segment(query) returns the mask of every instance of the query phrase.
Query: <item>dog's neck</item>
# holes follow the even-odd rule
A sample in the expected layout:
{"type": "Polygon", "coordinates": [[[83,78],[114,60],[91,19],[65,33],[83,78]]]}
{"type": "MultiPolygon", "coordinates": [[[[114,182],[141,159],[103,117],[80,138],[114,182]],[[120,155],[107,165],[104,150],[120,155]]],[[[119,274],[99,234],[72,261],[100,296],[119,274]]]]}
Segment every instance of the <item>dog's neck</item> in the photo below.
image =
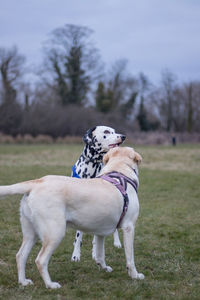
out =
{"type": "Polygon", "coordinates": [[[100,149],[95,149],[95,146],[89,145],[85,145],[85,146],[81,155],[83,158],[84,156],[85,161],[95,163],[102,163],[103,159],[103,155],[107,152],[100,149]]]}
{"type": "Polygon", "coordinates": [[[100,175],[115,171],[119,172],[123,174],[131,179],[135,180],[139,187],[139,181],[138,172],[139,174],[138,168],[138,164],[137,166],[136,162],[134,166],[132,166],[126,163],[122,164],[119,168],[119,164],[116,165],[116,164],[112,162],[108,162],[104,167],[101,172],[100,175]],[[131,169],[131,173],[130,171],[131,169]]]}
{"type": "Polygon", "coordinates": [[[131,176],[132,178],[136,178],[138,182],[139,185],[139,172],[138,165],[136,162],[134,166],[129,166],[131,165],[127,164],[128,168],[131,169],[132,173],[131,171],[131,176]]]}
{"type": "Polygon", "coordinates": [[[82,153],[79,159],[76,163],[76,173],[82,178],[93,178],[97,176],[100,172],[103,166],[103,156],[105,153],[104,151],[100,152],[100,149],[96,150],[95,149],[94,147],[90,145],[86,145],[84,148],[82,153]]]}
{"type": "Polygon", "coordinates": [[[137,165],[133,167],[128,166],[133,170],[133,171],[136,175],[138,178],[139,174],[139,170],[137,165]]]}

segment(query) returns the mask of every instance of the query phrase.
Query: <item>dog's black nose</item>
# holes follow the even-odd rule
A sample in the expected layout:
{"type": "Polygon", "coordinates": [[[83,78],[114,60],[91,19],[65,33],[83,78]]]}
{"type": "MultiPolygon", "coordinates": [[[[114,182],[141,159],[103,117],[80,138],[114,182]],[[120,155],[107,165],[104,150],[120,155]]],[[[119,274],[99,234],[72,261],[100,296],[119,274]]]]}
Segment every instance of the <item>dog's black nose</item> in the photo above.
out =
{"type": "Polygon", "coordinates": [[[121,135],[122,142],[123,141],[127,138],[126,137],[125,135],[121,135]]]}

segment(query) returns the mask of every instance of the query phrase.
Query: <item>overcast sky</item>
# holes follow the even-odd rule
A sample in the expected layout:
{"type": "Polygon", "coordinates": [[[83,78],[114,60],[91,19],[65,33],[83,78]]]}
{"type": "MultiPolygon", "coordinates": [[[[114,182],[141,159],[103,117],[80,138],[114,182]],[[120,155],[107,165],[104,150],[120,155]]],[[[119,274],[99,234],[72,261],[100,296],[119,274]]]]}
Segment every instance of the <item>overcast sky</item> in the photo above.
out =
{"type": "Polygon", "coordinates": [[[108,65],[120,58],[127,58],[129,71],[133,74],[143,72],[155,83],[159,83],[161,71],[167,68],[177,76],[179,80],[185,82],[191,80],[200,80],[200,0],[81,0],[0,0],[0,47],[9,47],[16,44],[20,53],[25,55],[28,63],[36,66],[41,63],[42,53],[42,43],[48,38],[48,34],[55,28],[60,27],[67,23],[86,26],[94,30],[93,39],[101,54],[102,60],[108,65]]]}

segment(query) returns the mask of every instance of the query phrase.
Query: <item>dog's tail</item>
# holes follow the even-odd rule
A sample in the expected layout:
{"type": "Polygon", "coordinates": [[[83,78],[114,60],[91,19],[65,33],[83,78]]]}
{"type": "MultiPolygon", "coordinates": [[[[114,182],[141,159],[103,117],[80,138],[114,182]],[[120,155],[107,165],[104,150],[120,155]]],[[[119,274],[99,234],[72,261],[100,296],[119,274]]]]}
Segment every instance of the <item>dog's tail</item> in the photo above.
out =
{"type": "Polygon", "coordinates": [[[41,179],[32,180],[19,183],[11,185],[1,186],[0,187],[0,197],[7,196],[5,195],[10,195],[21,194],[30,193],[31,191],[37,184],[42,182],[43,181],[42,177],[41,179]]]}

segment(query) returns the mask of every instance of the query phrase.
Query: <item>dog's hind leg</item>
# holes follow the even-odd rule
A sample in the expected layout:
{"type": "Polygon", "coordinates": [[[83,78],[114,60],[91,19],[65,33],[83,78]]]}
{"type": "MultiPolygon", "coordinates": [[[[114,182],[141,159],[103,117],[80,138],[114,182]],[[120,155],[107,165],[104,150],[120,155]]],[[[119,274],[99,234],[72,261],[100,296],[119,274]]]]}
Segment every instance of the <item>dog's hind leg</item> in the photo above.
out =
{"type": "Polygon", "coordinates": [[[74,249],[72,254],[71,261],[80,261],[81,252],[82,240],[83,232],[79,231],[76,231],[76,236],[74,242],[74,249]]]}
{"type": "Polygon", "coordinates": [[[144,275],[142,273],[138,273],[135,266],[134,257],[134,227],[133,225],[129,225],[122,228],[123,232],[123,236],[124,244],[126,259],[126,264],[128,271],[128,273],[131,278],[140,279],[144,279],[144,275]]]}
{"type": "Polygon", "coordinates": [[[58,223],[51,220],[51,224],[48,224],[47,228],[44,228],[49,230],[45,230],[44,232],[40,233],[42,241],[42,247],[35,261],[40,274],[44,281],[47,288],[56,289],[56,288],[60,288],[62,286],[57,282],[52,282],[48,270],[48,264],[52,254],[57,247],[59,245],[65,234],[66,227],[65,223],[65,219],[62,223],[60,219],[59,221],[59,225],[58,223]]]}
{"type": "Polygon", "coordinates": [[[105,260],[105,256],[104,241],[104,237],[102,236],[95,236],[96,248],[96,257],[95,259],[97,264],[101,266],[101,268],[107,271],[108,272],[112,272],[112,268],[111,267],[106,265],[105,260]]]}
{"type": "Polygon", "coordinates": [[[119,237],[118,230],[116,229],[113,235],[114,239],[114,246],[118,248],[121,248],[122,247],[119,237]]]}
{"type": "Polygon", "coordinates": [[[27,259],[34,244],[35,244],[36,238],[36,234],[34,230],[33,226],[29,220],[21,213],[21,223],[23,235],[23,241],[21,246],[16,256],[17,265],[18,271],[18,282],[24,286],[31,284],[33,284],[32,280],[28,279],[26,279],[25,272],[26,265],[27,259]]]}

